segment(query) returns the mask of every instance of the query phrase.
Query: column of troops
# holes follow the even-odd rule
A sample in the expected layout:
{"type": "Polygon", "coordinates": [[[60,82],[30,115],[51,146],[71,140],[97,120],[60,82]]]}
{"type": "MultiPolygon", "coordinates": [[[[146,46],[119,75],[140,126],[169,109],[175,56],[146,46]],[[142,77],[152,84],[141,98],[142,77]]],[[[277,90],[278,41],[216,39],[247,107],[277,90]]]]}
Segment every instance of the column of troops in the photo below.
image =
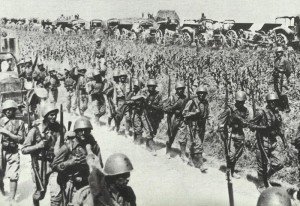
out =
{"type": "MultiPolygon", "coordinates": [[[[106,113],[108,126],[120,134],[124,131],[125,136],[133,136],[133,142],[140,145],[145,143],[146,147],[153,155],[157,155],[156,150],[155,138],[162,120],[166,115],[167,131],[166,153],[170,159],[172,155],[172,145],[176,139],[180,146],[180,156],[183,162],[197,168],[204,174],[208,169],[204,166],[203,145],[205,139],[206,127],[209,116],[209,103],[207,99],[209,88],[204,85],[198,85],[193,89],[189,82],[178,80],[175,84],[175,92],[164,98],[157,88],[158,84],[156,79],[150,76],[146,82],[139,77],[132,77],[128,72],[129,63],[122,68],[110,68],[109,62],[105,62],[105,47],[101,43],[101,39],[97,39],[94,55],[95,66],[88,75],[89,68],[75,66],[63,74],[58,74],[55,69],[46,70],[37,56],[35,61],[27,60],[19,62],[20,77],[24,78],[28,92],[27,98],[28,108],[28,124],[24,125],[24,121],[16,118],[21,109],[13,100],[6,100],[2,105],[2,116],[0,120],[1,147],[0,188],[3,195],[5,194],[3,180],[7,176],[10,180],[10,190],[9,195],[10,203],[14,204],[20,169],[20,162],[19,145],[22,145],[21,150],[22,154],[31,156],[32,172],[32,177],[35,187],[35,191],[33,195],[33,204],[38,205],[45,195],[47,188],[50,192],[50,201],[52,205],[136,205],[135,195],[131,187],[127,186],[133,166],[127,156],[123,154],[112,154],[104,164],[102,160],[100,147],[91,132],[93,128],[91,121],[85,115],[90,104],[95,125],[102,125],[106,113]],[[73,125],[74,130],[70,130],[70,123],[66,129],[62,122],[57,121],[58,114],[63,113],[56,106],[61,80],[66,90],[67,112],[73,115],[80,115],[73,125]],[[110,79],[107,75],[107,70],[113,75],[110,79]]],[[[245,145],[245,127],[256,133],[257,145],[256,154],[258,167],[257,186],[260,191],[270,187],[270,178],[277,172],[283,168],[283,163],[279,154],[279,143],[276,137],[280,137],[285,148],[287,147],[282,120],[278,107],[279,100],[285,103],[284,110],[289,113],[288,100],[278,86],[279,80],[286,71],[287,63],[283,57],[283,51],[279,48],[276,52],[276,58],[274,74],[274,92],[266,94],[266,107],[254,112],[253,118],[249,118],[249,111],[245,106],[248,97],[244,91],[236,91],[235,102],[226,106],[225,110],[220,114],[218,124],[218,133],[228,148],[227,168],[231,173],[232,178],[240,178],[235,169],[237,162],[243,153],[245,145]]],[[[295,141],[296,148],[300,148],[300,135],[295,141]]]]}

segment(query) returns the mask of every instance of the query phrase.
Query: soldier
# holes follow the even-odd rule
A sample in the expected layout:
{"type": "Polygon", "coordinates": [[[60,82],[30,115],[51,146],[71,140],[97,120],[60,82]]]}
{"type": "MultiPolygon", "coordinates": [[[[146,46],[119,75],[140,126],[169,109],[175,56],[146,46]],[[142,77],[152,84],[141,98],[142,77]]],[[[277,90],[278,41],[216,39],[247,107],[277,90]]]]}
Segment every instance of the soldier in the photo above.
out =
{"type": "MultiPolygon", "coordinates": [[[[126,107],[125,102],[126,104],[126,100],[128,100],[128,95],[130,91],[130,86],[127,82],[127,74],[125,71],[121,71],[119,75],[119,83],[115,85],[114,92],[114,98],[115,104],[117,107],[117,112],[118,114],[122,114],[121,116],[125,115],[125,135],[129,135],[130,124],[131,124],[129,112],[124,112],[126,107]]],[[[122,120],[118,121],[117,122],[116,129],[118,133],[119,131],[121,122],[120,121],[122,120]]]]}
{"type": "Polygon", "coordinates": [[[146,106],[145,110],[147,118],[149,119],[149,123],[151,127],[152,131],[151,131],[150,135],[146,136],[150,139],[147,140],[147,145],[150,149],[154,149],[154,144],[153,140],[156,134],[162,119],[163,119],[164,115],[163,109],[162,98],[161,94],[156,90],[157,86],[157,83],[155,79],[149,79],[147,83],[148,91],[149,95],[146,99],[146,106]]]}
{"type": "Polygon", "coordinates": [[[33,70],[34,72],[37,63],[38,57],[38,55],[36,55],[36,58],[33,64],[31,58],[26,58],[24,61],[24,70],[21,70],[20,75],[19,73],[19,77],[23,77],[25,79],[30,82],[32,82],[33,79],[32,78],[33,70]]]}
{"type": "Polygon", "coordinates": [[[183,111],[183,114],[186,120],[186,124],[188,128],[189,132],[190,148],[190,156],[192,164],[193,165],[201,170],[201,172],[206,172],[207,168],[203,167],[203,145],[205,134],[205,128],[206,122],[209,116],[209,104],[206,98],[207,93],[208,93],[206,88],[200,85],[196,91],[197,97],[189,100],[183,111]]]}
{"type": "Polygon", "coordinates": [[[108,103],[109,111],[108,124],[110,128],[111,125],[111,121],[115,118],[116,112],[116,106],[113,101],[114,93],[114,89],[115,85],[119,83],[119,74],[117,70],[116,69],[113,73],[113,82],[108,83],[110,86],[107,88],[106,93],[108,103]]]}
{"type": "Polygon", "coordinates": [[[16,113],[18,106],[16,102],[12,100],[6,100],[2,106],[2,111],[4,115],[0,120],[0,136],[1,141],[0,150],[0,189],[3,196],[4,194],[4,186],[3,179],[6,175],[10,180],[10,186],[9,201],[13,204],[15,201],[15,197],[17,189],[17,185],[19,177],[20,159],[20,155],[18,151],[18,144],[23,143],[24,139],[24,121],[16,119],[16,113]]]}
{"type": "Polygon", "coordinates": [[[130,177],[130,173],[133,169],[132,163],[126,155],[120,153],[116,153],[108,157],[103,172],[100,171],[97,167],[93,167],[89,177],[90,192],[91,192],[93,203],[92,205],[112,205],[136,206],[136,198],[135,194],[133,190],[130,186],[127,186],[130,177]]]}
{"type": "Polygon", "coordinates": [[[248,120],[249,116],[249,111],[244,105],[247,98],[246,93],[242,91],[238,91],[235,95],[235,103],[234,107],[230,106],[221,113],[218,119],[219,123],[218,131],[220,135],[223,140],[225,139],[229,142],[233,141],[233,147],[229,147],[229,163],[227,163],[231,170],[232,177],[237,178],[241,177],[235,173],[235,167],[238,160],[241,156],[243,152],[245,143],[245,136],[243,128],[247,127],[248,120]],[[232,136],[228,137],[228,130],[225,128],[231,128],[231,135],[232,136]]]}
{"type": "Polygon", "coordinates": [[[291,199],[286,189],[278,187],[272,187],[265,190],[261,193],[257,202],[256,206],[292,206],[291,199]]]}
{"type": "Polygon", "coordinates": [[[88,94],[86,90],[86,86],[87,82],[86,75],[85,75],[87,70],[84,68],[78,68],[78,74],[76,75],[75,76],[77,80],[78,102],[77,104],[79,108],[80,115],[82,116],[86,110],[88,106],[88,94]]]}
{"type": "Polygon", "coordinates": [[[180,148],[180,154],[181,158],[184,162],[188,162],[188,159],[185,152],[186,150],[185,137],[185,131],[184,118],[182,112],[188,100],[187,96],[184,94],[185,86],[184,82],[182,82],[178,81],[175,86],[176,92],[175,94],[171,96],[168,102],[164,107],[165,112],[167,113],[168,131],[168,136],[169,140],[166,143],[166,152],[169,157],[170,157],[170,153],[171,147],[178,133],[180,148]]]}
{"type": "Polygon", "coordinates": [[[42,61],[39,61],[37,64],[37,66],[38,68],[34,70],[32,75],[33,79],[36,83],[36,86],[39,87],[44,87],[44,82],[47,76],[47,72],[42,61]]]}
{"type": "Polygon", "coordinates": [[[46,89],[44,88],[35,88],[34,90],[30,90],[27,94],[27,102],[29,107],[29,111],[32,123],[36,120],[42,117],[42,109],[44,108],[46,100],[48,96],[48,93],[46,89]]]}
{"type": "Polygon", "coordinates": [[[57,103],[58,95],[58,87],[60,86],[60,82],[57,75],[56,71],[54,69],[50,69],[52,70],[49,70],[49,76],[46,77],[44,83],[44,87],[48,90],[49,96],[49,101],[55,105],[57,103]]]}
{"type": "Polygon", "coordinates": [[[56,121],[57,115],[59,110],[57,109],[52,105],[46,105],[43,111],[43,121],[38,123],[36,122],[34,126],[30,129],[28,134],[23,145],[22,152],[24,155],[29,154],[31,155],[32,171],[33,182],[35,183],[34,186],[33,202],[34,206],[38,206],[40,200],[44,199],[44,198],[48,184],[49,184],[51,206],[59,206],[62,200],[62,192],[59,185],[57,183],[57,172],[52,171],[50,166],[61,145],[61,125],[56,121]]]}
{"type": "Polygon", "coordinates": [[[252,130],[256,130],[257,148],[256,156],[258,165],[258,189],[261,190],[269,186],[268,179],[269,181],[270,177],[283,168],[283,163],[279,155],[279,151],[277,140],[278,135],[281,139],[285,148],[287,148],[286,140],[284,135],[284,131],[282,125],[282,119],[280,114],[276,105],[279,99],[277,93],[269,93],[266,97],[267,104],[266,108],[260,110],[256,113],[254,117],[249,123],[249,128],[252,130]]]}
{"type": "Polygon", "coordinates": [[[94,108],[95,122],[99,124],[100,122],[99,120],[106,112],[105,98],[103,92],[104,87],[104,83],[102,79],[102,77],[99,70],[95,69],[93,73],[93,81],[90,81],[87,85],[87,91],[91,96],[92,101],[94,108]]]}
{"type": "Polygon", "coordinates": [[[55,157],[51,166],[53,170],[59,172],[58,182],[64,190],[66,194],[65,201],[67,203],[72,204],[73,197],[76,191],[88,185],[89,168],[86,161],[86,157],[88,153],[86,148],[89,148],[99,159],[101,167],[103,167],[102,159],[99,146],[90,132],[93,128],[90,121],[85,117],[79,117],[75,122],[74,126],[74,130],[76,134],[76,137],[62,146],[55,157]]]}
{"type": "Polygon", "coordinates": [[[64,85],[67,91],[67,106],[66,106],[68,113],[70,113],[72,107],[72,113],[75,114],[76,114],[77,104],[77,96],[76,87],[77,83],[75,79],[73,78],[72,77],[69,70],[66,70],[65,72],[65,76],[64,85]]]}
{"type": "Polygon", "coordinates": [[[106,47],[103,43],[102,45],[102,40],[101,38],[97,38],[96,41],[96,47],[94,51],[93,58],[94,56],[94,61],[96,62],[96,66],[98,70],[104,70],[105,68],[105,61],[106,51],[106,47]]]}
{"type": "Polygon", "coordinates": [[[291,74],[291,64],[288,60],[284,55],[284,52],[282,47],[278,47],[275,54],[276,54],[276,59],[275,57],[273,76],[274,89],[278,96],[280,101],[279,102],[279,109],[283,111],[284,109],[286,112],[290,112],[290,109],[287,95],[283,93],[283,88],[287,88],[285,89],[288,90],[289,78],[291,74]],[[284,74],[286,77],[286,85],[284,85],[284,74]]]}

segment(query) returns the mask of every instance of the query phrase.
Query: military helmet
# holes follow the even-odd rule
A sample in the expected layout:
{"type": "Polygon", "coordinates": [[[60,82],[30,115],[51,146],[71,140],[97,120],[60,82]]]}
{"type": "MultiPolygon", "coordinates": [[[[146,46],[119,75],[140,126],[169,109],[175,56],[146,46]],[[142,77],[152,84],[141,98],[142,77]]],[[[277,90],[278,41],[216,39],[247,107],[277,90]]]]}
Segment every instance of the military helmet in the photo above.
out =
{"type": "Polygon", "coordinates": [[[247,99],[246,93],[243,91],[237,91],[235,95],[235,100],[238,101],[246,101],[247,99]]]}
{"type": "Polygon", "coordinates": [[[2,107],[2,111],[12,108],[14,109],[18,109],[18,107],[17,103],[13,100],[5,100],[7,101],[3,102],[2,107]]]}
{"type": "Polygon", "coordinates": [[[147,83],[147,86],[157,86],[157,83],[155,79],[149,79],[147,83]]]}
{"type": "Polygon", "coordinates": [[[53,105],[55,104],[49,104],[45,105],[45,106],[42,111],[42,114],[43,118],[48,117],[46,116],[53,112],[57,113],[56,114],[60,111],[53,105]]]}
{"type": "Polygon", "coordinates": [[[113,77],[119,77],[119,71],[118,70],[114,70],[113,75],[113,77]]]}
{"type": "Polygon", "coordinates": [[[134,79],[133,82],[133,86],[135,86],[140,87],[141,85],[140,81],[138,79],[134,79]]]}
{"type": "Polygon", "coordinates": [[[131,162],[127,156],[123,154],[119,153],[116,153],[110,156],[109,156],[106,162],[104,167],[104,171],[105,175],[109,176],[118,175],[122,174],[127,173],[133,170],[133,167],[131,162]]]}
{"type": "Polygon", "coordinates": [[[281,53],[285,51],[283,49],[280,45],[279,47],[277,47],[275,52],[278,53],[280,53],[281,51],[281,53]]]}
{"type": "Polygon", "coordinates": [[[17,64],[17,65],[21,65],[25,64],[25,63],[24,59],[21,59],[17,64]]]}
{"type": "Polygon", "coordinates": [[[127,76],[127,75],[126,71],[122,70],[121,72],[120,70],[119,76],[127,76]]]}
{"type": "Polygon", "coordinates": [[[264,190],[260,195],[257,204],[257,206],[291,206],[291,199],[286,190],[282,188],[278,187],[271,187],[264,190]]]}
{"type": "Polygon", "coordinates": [[[48,93],[46,89],[44,88],[35,88],[34,91],[36,95],[40,98],[47,98],[48,97],[48,93]]]}
{"type": "Polygon", "coordinates": [[[74,124],[74,131],[75,131],[79,129],[93,129],[93,127],[89,119],[85,117],[81,117],[77,119],[74,124]]]}
{"type": "Polygon", "coordinates": [[[185,88],[185,83],[180,81],[178,82],[176,82],[175,89],[184,88],[185,88]]]}
{"type": "Polygon", "coordinates": [[[93,74],[94,77],[100,75],[100,71],[98,69],[94,69],[93,74]]]}
{"type": "Polygon", "coordinates": [[[196,93],[208,93],[208,92],[207,88],[203,86],[199,86],[196,91],[196,93]]]}
{"type": "Polygon", "coordinates": [[[102,39],[100,38],[96,38],[95,42],[97,43],[98,42],[102,42],[102,39]]]}
{"type": "Polygon", "coordinates": [[[275,93],[270,93],[266,95],[266,101],[279,100],[279,98],[277,94],[275,93]]]}

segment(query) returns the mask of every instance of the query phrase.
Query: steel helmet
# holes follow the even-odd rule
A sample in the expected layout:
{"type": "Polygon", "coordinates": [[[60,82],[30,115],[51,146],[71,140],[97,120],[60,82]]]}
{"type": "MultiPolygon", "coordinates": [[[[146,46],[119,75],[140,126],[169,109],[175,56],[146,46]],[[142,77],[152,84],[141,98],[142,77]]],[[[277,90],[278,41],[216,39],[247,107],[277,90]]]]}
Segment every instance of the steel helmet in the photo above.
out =
{"type": "Polygon", "coordinates": [[[277,94],[275,93],[269,93],[268,95],[267,93],[266,100],[266,101],[279,100],[279,98],[277,94]]]}
{"type": "Polygon", "coordinates": [[[96,38],[95,42],[97,43],[98,42],[102,42],[102,39],[100,38],[96,38]]]}
{"type": "Polygon", "coordinates": [[[98,69],[94,69],[93,74],[94,77],[100,75],[100,71],[98,69]]]}
{"type": "Polygon", "coordinates": [[[43,99],[48,97],[48,93],[46,89],[44,88],[35,88],[34,91],[37,96],[43,99]]]}
{"type": "Polygon", "coordinates": [[[3,102],[2,107],[2,111],[7,110],[5,109],[15,108],[13,109],[18,109],[18,107],[17,103],[13,100],[5,100],[7,101],[3,102]]]}
{"type": "Polygon", "coordinates": [[[284,52],[283,48],[280,46],[278,47],[277,47],[275,52],[278,53],[280,52],[284,52]]]}
{"type": "Polygon", "coordinates": [[[26,63],[25,62],[24,59],[21,59],[18,63],[17,65],[21,65],[26,63]]]}
{"type": "Polygon", "coordinates": [[[291,206],[291,199],[286,190],[282,188],[278,187],[271,187],[264,190],[260,195],[257,204],[257,206],[291,206]]]}
{"type": "Polygon", "coordinates": [[[118,70],[114,70],[113,75],[113,77],[119,77],[119,71],[118,70]]]}
{"type": "Polygon", "coordinates": [[[178,82],[176,82],[175,89],[184,88],[185,88],[185,83],[180,81],[178,82]]]}
{"type": "Polygon", "coordinates": [[[147,86],[157,86],[157,83],[155,79],[149,79],[147,83],[147,86]]]}
{"type": "Polygon", "coordinates": [[[127,76],[127,75],[126,71],[122,70],[121,72],[120,70],[119,76],[127,76]]]}
{"type": "Polygon", "coordinates": [[[199,86],[196,91],[196,93],[208,93],[208,92],[207,88],[203,86],[199,86]]]}
{"type": "Polygon", "coordinates": [[[49,104],[45,105],[45,106],[42,111],[42,115],[44,119],[49,113],[55,112],[56,114],[60,111],[52,104],[49,104]]]}
{"type": "Polygon", "coordinates": [[[118,175],[122,174],[127,173],[133,170],[133,167],[131,162],[127,156],[123,154],[119,153],[116,153],[110,156],[109,156],[106,162],[104,167],[104,171],[105,175],[109,176],[118,175]]]}
{"type": "Polygon", "coordinates": [[[247,99],[246,93],[243,91],[237,91],[235,95],[235,100],[238,101],[246,101],[247,99]]]}
{"type": "Polygon", "coordinates": [[[93,129],[93,127],[89,119],[85,117],[81,117],[77,119],[74,124],[74,131],[76,131],[78,129],[93,129]]]}
{"type": "Polygon", "coordinates": [[[141,85],[142,84],[138,81],[140,80],[134,79],[133,82],[133,86],[135,86],[140,87],[141,85]]]}

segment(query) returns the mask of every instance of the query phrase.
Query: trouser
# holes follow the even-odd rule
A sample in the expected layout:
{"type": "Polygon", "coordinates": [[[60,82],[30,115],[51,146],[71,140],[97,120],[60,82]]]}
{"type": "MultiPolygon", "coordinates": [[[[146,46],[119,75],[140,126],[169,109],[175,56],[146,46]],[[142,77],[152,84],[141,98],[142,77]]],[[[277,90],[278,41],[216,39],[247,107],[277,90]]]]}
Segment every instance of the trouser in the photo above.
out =
{"type": "Polygon", "coordinates": [[[55,104],[57,103],[58,95],[58,89],[50,89],[49,92],[49,102],[55,104]]]}
{"type": "Polygon", "coordinates": [[[169,139],[167,143],[167,147],[171,147],[174,141],[176,136],[178,136],[178,139],[179,143],[186,143],[186,134],[187,136],[186,126],[184,123],[183,119],[181,116],[171,115],[169,113],[167,118],[168,124],[168,131],[167,129],[168,137],[169,139]]]}
{"type": "Polygon", "coordinates": [[[99,121],[99,118],[103,116],[106,112],[106,110],[105,99],[103,95],[92,95],[92,100],[94,115],[96,119],[96,121],[99,121]]]}
{"type": "Polygon", "coordinates": [[[154,114],[149,114],[148,112],[148,118],[152,128],[152,132],[154,136],[156,135],[160,124],[163,117],[162,118],[154,114]]]}
{"type": "Polygon", "coordinates": [[[134,111],[133,114],[133,128],[135,139],[136,137],[138,142],[142,137],[143,132],[145,132],[146,135],[145,135],[147,139],[153,139],[153,135],[151,133],[152,129],[149,121],[143,112],[138,112],[134,111]]]}
{"type": "Polygon", "coordinates": [[[34,175],[35,175],[33,171],[32,172],[33,179],[34,185],[34,189],[33,200],[36,201],[43,200],[46,193],[47,188],[49,187],[50,195],[50,205],[53,206],[60,206],[63,200],[63,198],[62,191],[60,186],[57,182],[57,177],[58,173],[56,172],[48,173],[46,176],[46,180],[45,191],[41,191],[40,188],[37,188],[35,182],[36,184],[36,179],[34,175]]]}
{"type": "Polygon", "coordinates": [[[81,189],[86,187],[87,185],[88,187],[88,182],[84,182],[77,184],[79,183],[73,182],[76,180],[68,180],[64,187],[65,201],[65,203],[68,205],[72,205],[78,201],[74,198],[77,198],[77,194],[76,196],[77,191],[81,191],[81,189]]]}
{"type": "Polygon", "coordinates": [[[245,137],[243,133],[238,134],[232,133],[231,136],[231,140],[233,144],[233,146],[230,145],[228,152],[229,152],[229,161],[230,159],[229,165],[231,169],[231,172],[234,173],[235,166],[238,160],[242,155],[244,150],[245,142],[245,137]]]}
{"type": "Polygon", "coordinates": [[[110,127],[112,119],[114,119],[116,114],[116,109],[114,104],[113,101],[112,97],[107,97],[107,99],[109,110],[108,124],[110,127]]]}
{"type": "Polygon", "coordinates": [[[68,111],[69,113],[71,108],[73,112],[75,112],[77,107],[77,96],[75,91],[67,91],[67,105],[66,107],[68,111]]]}
{"type": "Polygon", "coordinates": [[[118,98],[117,103],[117,108],[118,108],[116,112],[116,122],[117,120],[116,128],[117,126],[117,131],[119,131],[121,122],[124,116],[125,116],[125,130],[128,131],[130,130],[131,124],[131,120],[129,108],[125,103],[126,103],[125,98],[118,98]]]}
{"type": "Polygon", "coordinates": [[[256,153],[258,175],[259,179],[266,180],[268,179],[274,174],[283,168],[283,162],[281,159],[279,154],[279,150],[277,141],[271,141],[268,139],[262,143],[262,150],[263,148],[262,152],[259,146],[256,153]]]}
{"type": "Polygon", "coordinates": [[[188,145],[190,151],[190,155],[199,154],[201,154],[202,156],[203,150],[203,145],[205,134],[205,123],[199,124],[195,123],[197,122],[191,122],[193,123],[186,122],[187,131],[190,131],[182,138],[181,142],[188,145]]]}
{"type": "Polygon", "coordinates": [[[83,93],[79,94],[78,101],[79,108],[80,114],[81,115],[83,115],[86,110],[87,110],[88,106],[88,95],[86,94],[81,94],[83,93]]]}

